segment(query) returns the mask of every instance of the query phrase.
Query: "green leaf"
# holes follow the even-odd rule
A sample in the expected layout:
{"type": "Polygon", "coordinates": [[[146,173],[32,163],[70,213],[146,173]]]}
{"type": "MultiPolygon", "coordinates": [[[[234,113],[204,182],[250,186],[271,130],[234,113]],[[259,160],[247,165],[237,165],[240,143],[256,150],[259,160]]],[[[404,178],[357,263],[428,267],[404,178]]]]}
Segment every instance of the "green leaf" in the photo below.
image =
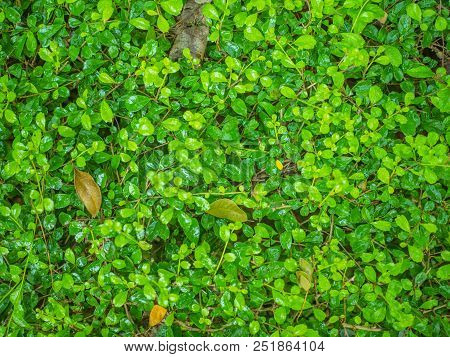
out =
{"type": "Polygon", "coordinates": [[[386,315],[386,306],[383,302],[379,301],[372,301],[367,304],[367,307],[363,308],[363,317],[370,323],[379,323],[383,321],[385,319],[386,315]]]}
{"type": "Polygon", "coordinates": [[[40,48],[38,52],[38,53],[40,57],[43,61],[53,63],[53,56],[52,52],[51,52],[46,48],[40,48]]]}
{"type": "Polygon", "coordinates": [[[291,99],[296,98],[296,94],[293,89],[290,88],[286,86],[282,86],[281,88],[280,86],[280,91],[282,95],[286,97],[291,99]]]}
{"type": "Polygon", "coordinates": [[[100,111],[101,117],[104,121],[109,123],[112,122],[114,115],[110,107],[106,101],[104,100],[103,100],[100,105],[100,111]]]}
{"type": "Polygon", "coordinates": [[[103,22],[107,22],[113,14],[114,10],[112,2],[112,0],[100,0],[97,5],[97,7],[102,17],[103,22]]]}
{"type": "Polygon", "coordinates": [[[166,129],[170,131],[178,131],[181,127],[182,124],[181,121],[176,118],[170,118],[168,119],[167,119],[162,122],[162,126],[166,129]]]}
{"type": "Polygon", "coordinates": [[[391,64],[395,67],[399,67],[402,63],[402,57],[401,53],[397,47],[391,46],[385,46],[385,53],[389,59],[391,64]]]}
{"type": "Polygon", "coordinates": [[[421,79],[433,77],[434,75],[433,71],[428,67],[423,65],[419,65],[421,66],[416,66],[409,69],[406,72],[408,75],[414,78],[421,78],[421,79]]]}
{"type": "Polygon", "coordinates": [[[287,317],[287,315],[286,308],[283,306],[279,306],[281,307],[276,308],[274,312],[274,317],[275,321],[279,324],[283,324],[287,317]]]}
{"type": "Polygon", "coordinates": [[[139,29],[143,30],[147,30],[150,28],[150,24],[149,21],[144,18],[134,18],[130,20],[130,24],[139,29]]]}
{"type": "Polygon", "coordinates": [[[250,322],[249,327],[250,334],[255,335],[259,332],[260,328],[260,323],[257,321],[255,320],[250,322]]]}
{"type": "Polygon", "coordinates": [[[450,264],[446,264],[448,265],[444,265],[439,268],[436,273],[436,277],[440,279],[445,281],[450,279],[450,264]]]}
{"type": "Polygon", "coordinates": [[[383,93],[380,87],[378,86],[372,86],[369,91],[369,99],[372,104],[374,104],[381,100],[383,96],[383,93]]]}
{"type": "Polygon", "coordinates": [[[389,172],[386,168],[382,167],[378,169],[377,174],[378,179],[382,182],[386,184],[389,184],[390,180],[390,176],[389,172]]]}
{"type": "Polygon", "coordinates": [[[313,36],[309,35],[303,35],[299,37],[298,37],[296,41],[293,43],[300,49],[313,49],[315,46],[317,42],[313,36]]]}
{"type": "Polygon", "coordinates": [[[5,14],[6,18],[12,23],[15,24],[21,21],[21,17],[20,13],[11,6],[8,7],[6,7],[5,14]]]}
{"type": "Polygon", "coordinates": [[[387,221],[375,221],[377,222],[372,222],[372,225],[377,229],[383,231],[389,231],[391,228],[391,223],[387,221]]]}
{"type": "Polygon", "coordinates": [[[166,225],[172,220],[174,212],[173,208],[168,208],[161,213],[160,218],[162,224],[166,225]]]}
{"type": "Polygon", "coordinates": [[[280,243],[282,248],[285,249],[290,249],[292,244],[292,237],[291,232],[287,231],[285,232],[283,232],[280,236],[280,243]]]}
{"type": "Polygon", "coordinates": [[[422,14],[422,12],[418,4],[414,3],[411,3],[406,7],[406,11],[408,15],[409,16],[413,19],[419,22],[421,22],[422,14]]]}
{"type": "Polygon", "coordinates": [[[217,83],[227,82],[227,80],[225,76],[220,72],[216,71],[215,71],[210,74],[210,78],[212,82],[217,83]]]}
{"type": "Polygon", "coordinates": [[[166,33],[170,30],[170,26],[168,22],[163,16],[159,15],[157,19],[157,26],[158,28],[161,32],[166,33]]]}
{"type": "Polygon", "coordinates": [[[234,111],[238,114],[245,117],[247,116],[247,108],[245,103],[242,99],[238,98],[236,98],[236,99],[232,101],[231,106],[234,111]]]}
{"type": "Polygon", "coordinates": [[[424,223],[420,224],[429,232],[431,233],[435,233],[437,232],[437,228],[435,224],[429,223],[424,223]]]}
{"type": "Polygon", "coordinates": [[[63,137],[69,137],[67,138],[75,137],[76,133],[72,128],[65,126],[59,126],[58,129],[58,133],[63,137]]]}
{"type": "Polygon", "coordinates": [[[314,308],[313,311],[314,317],[320,322],[324,321],[326,318],[326,313],[321,310],[314,308]]]}
{"type": "Polygon", "coordinates": [[[113,299],[113,303],[115,307],[120,307],[124,305],[127,300],[128,294],[128,292],[126,291],[121,291],[115,295],[113,299]]]}
{"type": "Polygon", "coordinates": [[[126,97],[125,102],[125,108],[130,112],[135,112],[143,109],[150,101],[151,100],[147,97],[142,95],[130,95],[126,97]]]}
{"type": "Polygon", "coordinates": [[[220,218],[224,218],[230,220],[234,222],[243,222],[247,221],[247,215],[242,209],[237,206],[235,202],[229,199],[219,199],[210,204],[210,209],[206,212],[213,216],[220,218]]]}
{"type": "Polygon", "coordinates": [[[435,184],[438,180],[438,178],[437,176],[432,169],[426,168],[425,169],[423,175],[423,176],[427,182],[431,184],[435,184]]]}
{"type": "Polygon", "coordinates": [[[419,263],[423,261],[423,251],[419,248],[412,245],[408,245],[408,251],[410,256],[413,261],[419,263]]]}
{"type": "Polygon", "coordinates": [[[376,273],[373,267],[371,266],[366,266],[364,269],[364,274],[367,279],[371,282],[375,283],[376,281],[376,273]]]}
{"type": "Polygon", "coordinates": [[[161,3],[161,7],[168,13],[173,16],[177,16],[180,14],[183,7],[183,1],[181,0],[169,0],[167,1],[162,1],[161,3]]]}
{"type": "Polygon", "coordinates": [[[64,256],[66,261],[67,261],[72,264],[75,264],[75,256],[72,250],[73,249],[67,248],[64,256]]]}
{"type": "Polygon", "coordinates": [[[323,292],[327,291],[331,289],[331,285],[328,278],[324,275],[323,274],[319,274],[318,283],[319,291],[323,292]]]}
{"type": "Polygon", "coordinates": [[[29,51],[34,54],[36,50],[37,46],[37,41],[34,35],[31,31],[28,31],[27,34],[26,46],[28,50],[29,51]]]}
{"type": "Polygon", "coordinates": [[[139,134],[145,136],[149,136],[153,134],[154,132],[154,127],[150,120],[144,117],[140,119],[139,118],[138,126],[138,130],[139,134]]]}
{"type": "Polygon", "coordinates": [[[440,16],[439,15],[436,19],[435,24],[435,29],[438,31],[445,31],[447,27],[447,21],[444,17],[440,16]]]}
{"type": "Polygon", "coordinates": [[[103,72],[99,74],[99,78],[100,82],[107,84],[111,84],[115,83],[115,80],[110,76],[106,73],[103,72]]]}
{"type": "Polygon", "coordinates": [[[6,109],[3,114],[4,114],[4,118],[5,118],[7,122],[11,123],[11,124],[16,122],[17,120],[16,114],[11,110],[10,109],[6,109]]]}
{"type": "Polygon", "coordinates": [[[202,9],[202,12],[205,17],[210,18],[216,20],[220,20],[219,13],[214,5],[208,3],[204,5],[202,9]]]}
{"type": "Polygon", "coordinates": [[[255,42],[264,40],[264,36],[262,34],[257,28],[248,26],[244,31],[244,38],[250,41],[255,42]]]}
{"type": "Polygon", "coordinates": [[[407,219],[404,215],[399,215],[401,216],[397,216],[395,220],[396,224],[403,230],[407,232],[410,232],[410,227],[409,223],[407,219]]]}

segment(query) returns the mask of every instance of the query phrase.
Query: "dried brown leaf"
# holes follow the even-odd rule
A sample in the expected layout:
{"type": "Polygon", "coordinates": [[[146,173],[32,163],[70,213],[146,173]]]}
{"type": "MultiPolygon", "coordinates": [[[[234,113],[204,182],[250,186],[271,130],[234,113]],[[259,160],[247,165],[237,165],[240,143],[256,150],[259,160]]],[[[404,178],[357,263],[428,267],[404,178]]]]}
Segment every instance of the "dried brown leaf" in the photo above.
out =
{"type": "Polygon", "coordinates": [[[150,313],[149,318],[149,326],[152,327],[153,327],[159,324],[164,318],[167,312],[167,310],[163,307],[158,305],[154,305],[150,313]]]}
{"type": "Polygon", "coordinates": [[[94,217],[96,216],[100,209],[102,201],[102,197],[101,192],[99,187],[95,181],[89,173],[83,172],[75,168],[74,171],[74,185],[77,193],[80,199],[83,203],[90,214],[94,217]]]}

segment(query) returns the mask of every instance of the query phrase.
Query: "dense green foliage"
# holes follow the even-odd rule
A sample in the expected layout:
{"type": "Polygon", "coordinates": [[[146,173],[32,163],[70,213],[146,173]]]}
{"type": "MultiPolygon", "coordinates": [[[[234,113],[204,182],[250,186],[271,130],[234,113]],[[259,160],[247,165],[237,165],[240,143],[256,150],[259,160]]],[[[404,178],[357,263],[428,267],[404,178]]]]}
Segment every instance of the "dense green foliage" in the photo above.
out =
{"type": "Polygon", "coordinates": [[[182,0],[149,1],[103,0],[0,0],[0,335],[179,336],[207,335],[212,336],[353,336],[436,336],[449,335],[448,312],[450,261],[448,230],[448,161],[450,94],[446,44],[449,10],[438,0],[215,0],[202,8],[211,32],[203,61],[193,60],[187,51],[177,63],[167,58],[173,39],[171,31],[184,4],[182,0]],[[99,214],[93,219],[74,191],[74,168],[90,173],[102,190],[103,201],[99,214]],[[243,210],[234,213],[246,222],[235,222],[206,213],[213,201],[224,198],[231,199],[243,210]],[[148,314],[155,303],[168,309],[165,321],[153,328],[148,328],[148,314]]]}

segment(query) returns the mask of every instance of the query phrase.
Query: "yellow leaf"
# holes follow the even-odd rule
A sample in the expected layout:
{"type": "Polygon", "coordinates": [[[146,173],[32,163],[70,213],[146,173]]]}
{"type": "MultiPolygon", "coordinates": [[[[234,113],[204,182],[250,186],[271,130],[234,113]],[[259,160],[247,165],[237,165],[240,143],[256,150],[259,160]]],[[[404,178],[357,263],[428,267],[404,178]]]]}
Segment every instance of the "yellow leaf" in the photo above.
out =
{"type": "Polygon", "coordinates": [[[210,205],[210,209],[206,212],[209,214],[219,218],[224,218],[230,220],[234,222],[243,222],[247,221],[247,215],[242,209],[237,206],[235,202],[229,199],[218,199],[210,205]]]}
{"type": "Polygon", "coordinates": [[[314,279],[312,278],[313,272],[313,267],[308,261],[303,258],[302,257],[299,261],[300,271],[296,272],[298,282],[301,287],[307,292],[308,292],[311,287],[311,281],[314,279]]]}
{"type": "Polygon", "coordinates": [[[74,185],[77,193],[80,199],[83,203],[90,214],[94,217],[96,216],[100,209],[102,201],[102,197],[100,189],[90,174],[80,171],[75,168],[74,171],[74,185]]]}
{"type": "Polygon", "coordinates": [[[162,321],[165,316],[167,312],[167,310],[163,307],[158,305],[154,305],[150,313],[149,319],[149,323],[150,327],[153,327],[157,325],[162,321]]]}
{"type": "Polygon", "coordinates": [[[299,285],[307,292],[308,292],[311,287],[311,283],[310,279],[306,276],[306,273],[302,271],[298,271],[296,274],[299,285]]]}
{"type": "Polygon", "coordinates": [[[302,257],[299,261],[300,269],[304,272],[305,272],[308,277],[311,278],[313,273],[313,268],[310,263],[303,258],[302,257]]]}
{"type": "Polygon", "coordinates": [[[284,167],[282,163],[278,160],[276,160],[276,166],[280,171],[283,170],[283,166],[284,167]]]}

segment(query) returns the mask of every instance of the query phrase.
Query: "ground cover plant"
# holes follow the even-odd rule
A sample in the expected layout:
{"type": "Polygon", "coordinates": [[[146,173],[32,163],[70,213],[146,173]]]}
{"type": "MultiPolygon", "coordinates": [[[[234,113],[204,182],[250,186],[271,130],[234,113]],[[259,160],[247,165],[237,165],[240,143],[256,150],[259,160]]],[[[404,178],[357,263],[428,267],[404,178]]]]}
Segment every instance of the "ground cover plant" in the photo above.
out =
{"type": "Polygon", "coordinates": [[[0,0],[0,336],[443,336],[449,334],[448,312],[450,260],[448,225],[449,136],[448,10],[444,2],[432,0],[188,0],[139,1],[111,0],[0,0]]]}

